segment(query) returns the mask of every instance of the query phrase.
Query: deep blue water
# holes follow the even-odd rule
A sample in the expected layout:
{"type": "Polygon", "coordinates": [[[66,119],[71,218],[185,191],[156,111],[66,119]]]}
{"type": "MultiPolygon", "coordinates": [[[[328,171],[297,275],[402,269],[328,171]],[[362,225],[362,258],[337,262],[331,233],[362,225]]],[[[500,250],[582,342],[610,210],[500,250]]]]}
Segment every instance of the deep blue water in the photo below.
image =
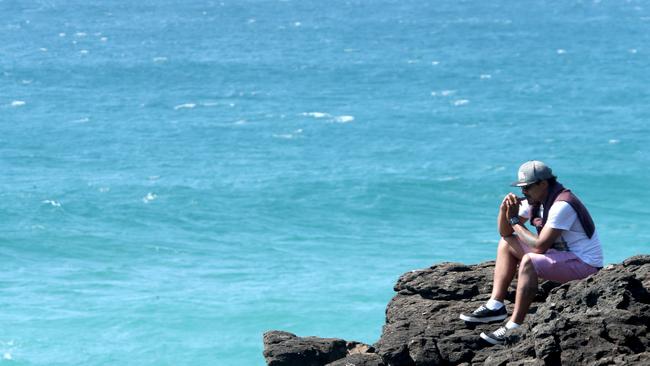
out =
{"type": "Polygon", "coordinates": [[[608,264],[649,250],[649,163],[650,8],[644,1],[326,1],[0,1],[0,213],[2,233],[0,237],[0,365],[262,365],[262,332],[273,329],[373,343],[378,339],[393,284],[402,273],[443,261],[473,263],[493,259],[498,237],[494,221],[498,205],[523,160],[538,159],[548,163],[562,182],[581,197],[595,218],[608,264]]]}

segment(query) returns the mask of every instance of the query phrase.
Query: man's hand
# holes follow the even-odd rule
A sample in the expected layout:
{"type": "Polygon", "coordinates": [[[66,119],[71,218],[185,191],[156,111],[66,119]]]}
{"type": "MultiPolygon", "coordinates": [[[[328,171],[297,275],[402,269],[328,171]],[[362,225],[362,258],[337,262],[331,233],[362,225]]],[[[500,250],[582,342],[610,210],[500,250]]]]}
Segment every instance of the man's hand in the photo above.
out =
{"type": "Polygon", "coordinates": [[[505,211],[507,219],[518,217],[519,211],[520,202],[518,198],[514,194],[510,193],[505,197],[504,201],[506,206],[506,211],[505,211]]]}
{"type": "Polygon", "coordinates": [[[508,203],[512,201],[512,197],[514,197],[516,201],[516,197],[513,193],[509,193],[504,197],[500,206],[500,210],[505,213],[507,211],[508,203]]]}
{"type": "Polygon", "coordinates": [[[504,198],[500,206],[501,211],[504,213],[508,213],[507,216],[509,218],[518,216],[518,208],[520,203],[516,195],[512,193],[508,193],[504,198]],[[513,210],[513,208],[516,209],[517,210],[513,210]]]}
{"type": "Polygon", "coordinates": [[[501,204],[497,220],[497,225],[499,233],[503,238],[513,235],[513,227],[510,225],[509,220],[510,217],[518,217],[519,205],[519,200],[515,194],[511,193],[505,196],[501,204]]]}

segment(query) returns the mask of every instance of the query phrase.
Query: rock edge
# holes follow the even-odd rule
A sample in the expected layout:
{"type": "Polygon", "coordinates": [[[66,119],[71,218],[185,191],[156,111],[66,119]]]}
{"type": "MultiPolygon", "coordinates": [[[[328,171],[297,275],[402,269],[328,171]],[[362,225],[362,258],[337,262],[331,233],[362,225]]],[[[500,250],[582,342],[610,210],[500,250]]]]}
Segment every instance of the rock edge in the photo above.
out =
{"type": "MultiPolygon", "coordinates": [[[[482,331],[491,331],[496,325],[473,325],[464,323],[457,316],[462,312],[471,311],[489,298],[494,262],[471,265],[456,263],[442,263],[426,269],[408,272],[401,276],[394,287],[396,294],[386,308],[386,320],[380,340],[372,346],[333,338],[301,337],[286,332],[271,331],[264,334],[264,356],[269,366],[387,366],[454,365],[572,365],[577,364],[600,365],[650,365],[650,255],[638,255],[627,259],[623,263],[609,266],[589,278],[560,285],[552,282],[542,282],[525,324],[517,331],[508,345],[490,347],[477,336],[482,331]]],[[[516,283],[509,290],[506,303],[510,310],[515,293],[516,283]]]]}

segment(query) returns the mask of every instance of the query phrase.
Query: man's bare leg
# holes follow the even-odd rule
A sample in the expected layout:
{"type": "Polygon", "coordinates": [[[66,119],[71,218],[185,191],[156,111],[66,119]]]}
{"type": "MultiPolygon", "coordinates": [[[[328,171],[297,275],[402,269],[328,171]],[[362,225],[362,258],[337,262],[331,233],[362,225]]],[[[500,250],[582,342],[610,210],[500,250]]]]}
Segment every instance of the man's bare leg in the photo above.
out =
{"type": "Polygon", "coordinates": [[[512,316],[508,322],[494,331],[489,333],[483,332],[480,335],[481,338],[492,344],[503,344],[507,342],[509,330],[519,327],[523,322],[530,305],[536,294],[538,281],[538,277],[529,254],[524,254],[519,264],[519,268],[517,288],[514,311],[512,316]]]}
{"type": "Polygon", "coordinates": [[[503,302],[507,292],[507,290],[514,277],[517,266],[525,253],[523,251],[520,246],[521,245],[516,237],[513,236],[505,238],[502,237],[498,245],[496,262],[494,274],[492,294],[490,298],[503,302]]]}
{"type": "Polygon", "coordinates": [[[528,255],[524,255],[522,258],[519,269],[515,306],[511,319],[511,321],[517,324],[522,324],[525,318],[531,304],[537,292],[538,286],[538,276],[533,265],[532,261],[528,255]]]}
{"type": "Polygon", "coordinates": [[[498,245],[496,263],[494,272],[492,296],[490,300],[486,304],[481,306],[471,313],[460,313],[460,319],[467,322],[486,323],[504,320],[507,316],[507,312],[504,306],[500,306],[494,301],[503,302],[508,288],[515,274],[518,265],[522,257],[525,253],[522,249],[521,244],[515,236],[509,236],[501,239],[498,245]]]}

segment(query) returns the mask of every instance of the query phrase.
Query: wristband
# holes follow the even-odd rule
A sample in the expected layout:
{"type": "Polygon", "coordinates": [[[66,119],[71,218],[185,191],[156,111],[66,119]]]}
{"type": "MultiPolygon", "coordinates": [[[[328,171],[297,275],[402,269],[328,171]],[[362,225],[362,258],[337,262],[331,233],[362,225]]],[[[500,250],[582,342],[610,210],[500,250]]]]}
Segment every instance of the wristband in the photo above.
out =
{"type": "Polygon", "coordinates": [[[508,221],[511,226],[513,226],[519,224],[520,222],[518,217],[511,217],[508,221]]]}

